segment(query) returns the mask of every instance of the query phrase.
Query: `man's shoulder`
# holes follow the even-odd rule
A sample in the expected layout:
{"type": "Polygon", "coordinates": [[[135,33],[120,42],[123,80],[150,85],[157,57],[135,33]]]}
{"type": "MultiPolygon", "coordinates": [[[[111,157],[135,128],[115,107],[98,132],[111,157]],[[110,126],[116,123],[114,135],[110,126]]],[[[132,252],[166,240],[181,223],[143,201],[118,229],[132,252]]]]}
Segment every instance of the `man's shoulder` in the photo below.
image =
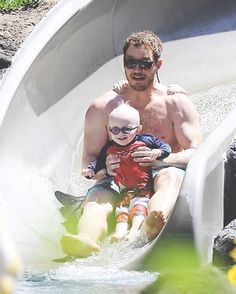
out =
{"type": "Polygon", "coordinates": [[[94,99],[91,104],[91,107],[95,107],[101,109],[106,109],[110,107],[112,108],[115,103],[117,106],[117,101],[122,100],[121,95],[116,94],[114,91],[111,90],[94,99]]]}
{"type": "Polygon", "coordinates": [[[166,85],[159,83],[155,83],[154,86],[155,91],[158,96],[160,95],[161,96],[167,95],[167,93],[168,87],[166,85]]]}
{"type": "Polygon", "coordinates": [[[116,94],[115,95],[114,91],[110,90],[111,91],[108,91],[99,96],[98,96],[93,100],[91,104],[102,105],[106,104],[108,102],[114,98],[116,94]]]}
{"type": "Polygon", "coordinates": [[[156,90],[157,97],[159,97],[161,96],[164,100],[165,101],[169,102],[173,102],[184,99],[188,99],[187,92],[184,88],[176,84],[165,85],[160,83],[158,83],[155,88],[156,90]]]}

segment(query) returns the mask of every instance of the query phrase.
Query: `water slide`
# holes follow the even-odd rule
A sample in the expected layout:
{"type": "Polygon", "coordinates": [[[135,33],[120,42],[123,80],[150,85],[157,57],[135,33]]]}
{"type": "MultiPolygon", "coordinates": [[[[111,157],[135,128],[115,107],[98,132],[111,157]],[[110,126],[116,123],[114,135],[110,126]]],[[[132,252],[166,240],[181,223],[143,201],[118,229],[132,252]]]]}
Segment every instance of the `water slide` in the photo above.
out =
{"type": "MultiPolygon", "coordinates": [[[[191,93],[197,93],[217,85],[235,80],[236,72],[236,2],[232,0],[201,0],[197,1],[187,0],[93,0],[61,0],[46,16],[27,39],[15,57],[11,68],[4,78],[0,88],[1,105],[0,112],[0,206],[7,216],[11,234],[22,256],[25,266],[37,268],[52,266],[51,260],[62,256],[58,241],[64,231],[61,216],[58,210],[60,206],[54,196],[54,190],[60,190],[83,195],[88,185],[78,177],[83,133],[83,122],[86,109],[94,98],[109,90],[114,82],[124,78],[122,66],[122,46],[124,38],[134,30],[150,29],[159,34],[164,43],[163,64],[160,74],[161,83],[179,83],[191,93]]],[[[202,262],[211,262],[213,235],[223,227],[223,166],[224,154],[235,133],[235,110],[208,136],[189,164],[183,184],[174,210],[166,226],[158,239],[147,245],[144,252],[129,262],[127,268],[139,268],[143,266],[143,258],[158,249],[164,235],[187,234],[194,242],[196,251],[201,257],[202,262]]]]}

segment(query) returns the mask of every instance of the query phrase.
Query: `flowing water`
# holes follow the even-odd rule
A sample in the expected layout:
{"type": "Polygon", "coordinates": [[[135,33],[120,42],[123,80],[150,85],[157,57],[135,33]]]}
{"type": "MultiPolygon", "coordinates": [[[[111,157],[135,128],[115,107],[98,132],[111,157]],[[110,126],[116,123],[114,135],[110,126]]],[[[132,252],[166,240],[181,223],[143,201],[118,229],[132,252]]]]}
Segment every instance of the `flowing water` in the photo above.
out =
{"type": "Polygon", "coordinates": [[[25,273],[21,280],[18,281],[16,293],[32,294],[53,293],[66,293],[70,294],[79,293],[87,294],[92,293],[104,294],[109,293],[138,293],[139,290],[149,283],[155,280],[157,274],[152,274],[148,272],[140,272],[120,270],[111,268],[104,268],[93,266],[94,267],[85,266],[79,267],[75,265],[70,265],[66,266],[60,267],[58,269],[49,271],[44,273],[25,273]]]}
{"type": "MultiPolygon", "coordinates": [[[[43,293],[49,294],[60,293],[84,293],[138,293],[140,289],[153,282],[157,278],[158,273],[132,271],[128,271],[124,269],[119,269],[126,265],[128,261],[142,252],[142,247],[133,247],[121,242],[111,246],[107,241],[102,244],[103,249],[101,254],[84,259],[81,259],[71,263],[64,264],[46,271],[38,271],[26,270],[22,277],[17,281],[16,288],[16,293],[32,294],[43,293]]],[[[195,104],[200,114],[200,118],[202,130],[205,136],[214,130],[218,124],[236,105],[236,81],[232,83],[215,87],[206,92],[196,94],[191,96],[191,98],[195,104]]]]}

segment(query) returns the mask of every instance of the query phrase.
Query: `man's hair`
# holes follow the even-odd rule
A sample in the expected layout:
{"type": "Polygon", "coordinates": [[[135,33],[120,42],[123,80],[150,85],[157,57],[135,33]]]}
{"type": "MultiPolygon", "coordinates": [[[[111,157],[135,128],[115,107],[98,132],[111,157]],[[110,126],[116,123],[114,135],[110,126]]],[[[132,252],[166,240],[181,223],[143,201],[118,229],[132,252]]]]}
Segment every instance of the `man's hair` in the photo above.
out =
{"type": "Polygon", "coordinates": [[[130,35],[126,40],[123,47],[123,51],[124,57],[125,57],[127,50],[131,45],[138,47],[142,45],[146,45],[145,46],[150,48],[153,52],[153,57],[156,62],[159,58],[160,58],[162,50],[162,45],[161,41],[158,36],[151,31],[145,30],[143,31],[135,32],[130,35]]]}

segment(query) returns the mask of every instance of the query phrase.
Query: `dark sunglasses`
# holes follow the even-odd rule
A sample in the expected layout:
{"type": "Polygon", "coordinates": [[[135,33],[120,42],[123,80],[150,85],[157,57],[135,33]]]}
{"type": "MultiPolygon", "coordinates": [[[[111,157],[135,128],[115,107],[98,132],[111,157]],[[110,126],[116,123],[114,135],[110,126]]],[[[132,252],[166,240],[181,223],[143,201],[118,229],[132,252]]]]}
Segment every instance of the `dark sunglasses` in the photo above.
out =
{"type": "Polygon", "coordinates": [[[128,134],[133,130],[139,127],[137,126],[132,128],[130,127],[121,127],[123,128],[115,127],[109,128],[109,130],[110,130],[112,134],[117,135],[121,132],[124,134],[128,134]]]}
{"type": "Polygon", "coordinates": [[[154,61],[149,60],[145,59],[139,59],[141,60],[135,59],[124,59],[124,66],[128,68],[129,69],[134,69],[137,65],[138,64],[141,69],[147,70],[151,69],[152,65],[153,65],[154,61]]]}

